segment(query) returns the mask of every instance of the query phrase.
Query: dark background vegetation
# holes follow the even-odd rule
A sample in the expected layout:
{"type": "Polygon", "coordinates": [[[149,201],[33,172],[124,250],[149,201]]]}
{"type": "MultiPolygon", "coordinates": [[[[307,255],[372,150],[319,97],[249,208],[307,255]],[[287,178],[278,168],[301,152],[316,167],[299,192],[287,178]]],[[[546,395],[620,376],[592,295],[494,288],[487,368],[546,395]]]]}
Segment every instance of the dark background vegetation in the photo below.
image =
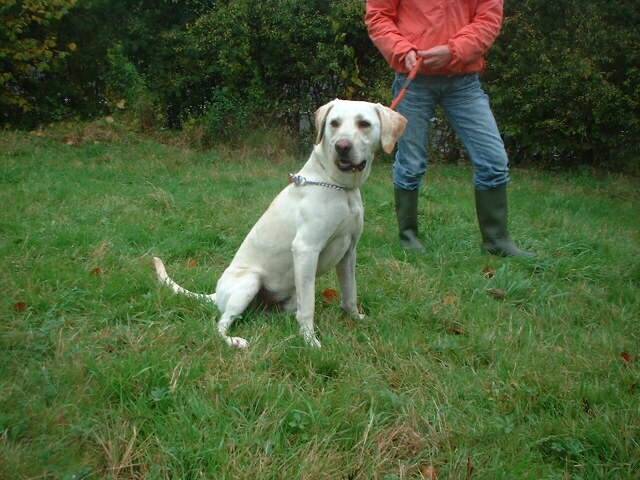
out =
{"type": "MultiPolygon", "coordinates": [[[[0,122],[6,127],[31,128],[56,120],[89,118],[116,112],[126,113],[139,129],[179,129],[191,133],[201,147],[237,138],[247,127],[286,126],[295,134],[317,106],[334,97],[390,103],[391,72],[369,39],[363,22],[364,0],[227,0],[5,0],[0,8],[0,122]]],[[[491,52],[484,80],[513,162],[530,162],[556,167],[584,164],[603,166],[613,169],[637,168],[640,133],[640,9],[637,0],[555,0],[515,0],[506,2],[504,29],[491,52]]],[[[457,150],[449,132],[444,133],[440,150],[455,158],[457,150]]]]}

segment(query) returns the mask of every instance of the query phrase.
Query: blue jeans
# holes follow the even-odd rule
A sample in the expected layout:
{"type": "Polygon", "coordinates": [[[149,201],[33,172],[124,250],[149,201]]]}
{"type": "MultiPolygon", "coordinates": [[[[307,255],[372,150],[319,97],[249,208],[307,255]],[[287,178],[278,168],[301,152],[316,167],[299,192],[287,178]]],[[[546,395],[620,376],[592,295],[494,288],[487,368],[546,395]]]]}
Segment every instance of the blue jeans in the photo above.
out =
{"type": "MultiPolygon", "coordinates": [[[[411,84],[404,99],[398,107],[398,112],[405,116],[408,122],[405,132],[398,143],[398,147],[393,168],[394,184],[405,191],[418,189],[427,170],[428,152],[427,146],[429,125],[438,104],[442,106],[449,121],[468,152],[474,167],[474,182],[477,189],[486,190],[502,186],[509,181],[508,157],[486,94],[483,90],[477,73],[457,76],[418,76],[411,84]]],[[[407,78],[405,74],[397,74],[392,89],[395,98],[407,78]]]]}

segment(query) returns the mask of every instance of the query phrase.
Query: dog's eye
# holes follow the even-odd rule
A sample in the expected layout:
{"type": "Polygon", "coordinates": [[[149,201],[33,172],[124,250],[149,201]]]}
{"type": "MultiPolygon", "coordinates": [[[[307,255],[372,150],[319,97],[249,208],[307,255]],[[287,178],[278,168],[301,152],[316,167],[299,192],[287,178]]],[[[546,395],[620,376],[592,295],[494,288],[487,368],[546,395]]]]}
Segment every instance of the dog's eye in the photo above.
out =
{"type": "Polygon", "coordinates": [[[330,123],[331,127],[336,128],[338,128],[340,125],[340,121],[336,119],[333,119],[330,123]]]}
{"type": "Polygon", "coordinates": [[[365,120],[360,120],[357,122],[357,126],[361,129],[365,129],[371,127],[371,123],[369,121],[365,120]]]}

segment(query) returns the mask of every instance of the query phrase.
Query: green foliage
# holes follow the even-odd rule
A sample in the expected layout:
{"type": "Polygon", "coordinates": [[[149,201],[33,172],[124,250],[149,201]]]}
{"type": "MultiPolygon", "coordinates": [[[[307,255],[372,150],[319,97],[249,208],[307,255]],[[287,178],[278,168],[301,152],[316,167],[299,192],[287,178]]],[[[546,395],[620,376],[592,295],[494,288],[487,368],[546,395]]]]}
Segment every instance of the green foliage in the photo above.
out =
{"type": "MultiPolygon", "coordinates": [[[[5,0],[0,19],[8,27],[0,30],[0,103],[3,107],[3,123],[27,126],[72,114],[94,116],[116,109],[123,98],[139,124],[147,129],[157,125],[201,131],[204,146],[233,138],[244,128],[265,124],[289,126],[290,132],[307,123],[316,107],[333,98],[362,99],[389,104],[392,73],[369,39],[363,20],[363,0],[274,0],[256,1],[164,0],[95,0],[46,2],[5,0]]],[[[484,77],[513,162],[533,161],[555,166],[577,163],[605,164],[615,168],[623,161],[638,162],[640,133],[640,11],[632,0],[613,2],[605,0],[518,0],[506,3],[504,30],[490,53],[490,66],[484,77]]],[[[460,148],[446,126],[434,150],[449,159],[459,158],[460,148]]]]}
{"type": "Polygon", "coordinates": [[[202,117],[206,133],[209,139],[223,139],[227,140],[237,138],[246,127],[252,112],[251,101],[238,96],[230,92],[226,89],[216,89],[213,93],[212,97],[206,111],[202,117]]]}
{"type": "Polygon", "coordinates": [[[105,97],[111,109],[128,109],[133,112],[133,117],[139,128],[147,130],[158,125],[161,117],[157,110],[157,100],[149,90],[144,79],[137,70],[134,64],[125,56],[121,45],[116,43],[116,46],[108,50],[107,57],[109,67],[105,76],[105,97]]]}
{"type": "Polygon", "coordinates": [[[64,59],[78,47],[75,43],[62,44],[58,39],[56,28],[60,21],[76,5],[76,0],[3,0],[0,5],[0,109],[3,113],[0,122],[5,122],[21,114],[35,110],[51,108],[49,114],[53,114],[61,107],[44,103],[43,94],[46,89],[47,77],[59,67],[64,59]]]}
{"type": "Polygon", "coordinates": [[[123,49],[121,44],[117,44],[107,52],[107,58],[109,65],[109,70],[105,76],[106,97],[113,102],[124,99],[130,103],[134,101],[136,97],[146,90],[146,86],[144,80],[138,72],[135,66],[124,54],[123,49]]]}
{"type": "Polygon", "coordinates": [[[218,142],[222,141],[226,143],[241,139],[246,146],[247,139],[247,126],[255,122],[254,118],[257,103],[261,97],[257,97],[254,103],[250,97],[242,97],[226,88],[214,90],[209,101],[202,114],[188,118],[182,125],[186,137],[191,145],[197,148],[208,148],[218,142]]]}
{"type": "Polygon", "coordinates": [[[640,139],[640,33],[637,26],[640,22],[640,10],[634,1],[612,2],[605,0],[566,0],[551,2],[540,0],[521,0],[516,2],[506,2],[506,18],[502,34],[491,54],[491,66],[488,77],[493,106],[516,159],[539,160],[557,165],[578,162],[608,164],[619,158],[640,154],[637,146],[640,139]]]}
{"type": "Polygon", "coordinates": [[[200,77],[189,83],[201,105],[208,105],[220,88],[239,96],[250,95],[264,100],[250,106],[252,114],[296,126],[301,116],[311,114],[320,104],[338,95],[344,98],[366,98],[366,86],[361,71],[382,63],[370,41],[362,24],[363,3],[351,1],[319,2],[275,1],[254,2],[247,0],[240,0],[219,5],[200,17],[185,32],[183,42],[191,46],[192,52],[200,68],[191,70],[201,73],[200,77]]]}

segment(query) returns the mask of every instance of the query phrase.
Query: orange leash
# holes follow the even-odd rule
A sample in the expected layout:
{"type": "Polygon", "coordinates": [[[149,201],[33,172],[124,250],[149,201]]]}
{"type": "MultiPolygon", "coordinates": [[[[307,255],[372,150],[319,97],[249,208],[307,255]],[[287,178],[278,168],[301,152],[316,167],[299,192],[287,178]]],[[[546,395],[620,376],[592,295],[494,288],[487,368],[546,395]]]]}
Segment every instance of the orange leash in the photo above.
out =
{"type": "Polygon", "coordinates": [[[409,86],[415,78],[417,74],[420,69],[422,63],[421,59],[418,59],[414,67],[408,75],[406,80],[397,96],[393,101],[390,107],[392,110],[396,110],[399,104],[401,103],[405,96],[409,86]]]}

